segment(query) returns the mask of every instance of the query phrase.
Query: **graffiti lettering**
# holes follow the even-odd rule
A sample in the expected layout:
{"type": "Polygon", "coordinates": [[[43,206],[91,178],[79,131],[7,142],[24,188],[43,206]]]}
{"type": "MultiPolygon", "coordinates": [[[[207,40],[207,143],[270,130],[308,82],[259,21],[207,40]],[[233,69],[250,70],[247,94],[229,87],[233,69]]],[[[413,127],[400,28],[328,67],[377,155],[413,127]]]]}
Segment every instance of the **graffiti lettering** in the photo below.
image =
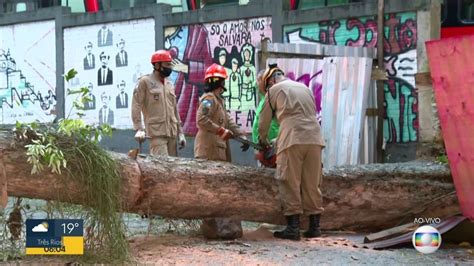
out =
{"type": "Polygon", "coordinates": [[[220,25],[211,25],[210,32],[211,35],[219,35],[220,33],[220,25]]]}
{"type": "MultiPolygon", "coordinates": [[[[322,21],[317,24],[309,24],[302,26],[291,26],[285,27],[286,41],[305,41],[316,42],[324,44],[338,45],[376,47],[377,39],[377,27],[376,22],[373,17],[363,17],[361,18],[354,18],[329,21],[322,21]],[[299,33],[299,39],[294,40],[290,40],[291,33],[299,33]]],[[[414,13],[388,14],[385,23],[384,52],[390,55],[401,53],[416,48],[417,35],[416,31],[416,21],[414,13]]]]}
{"type": "Polygon", "coordinates": [[[233,45],[240,46],[246,43],[252,43],[251,31],[258,30],[263,30],[265,29],[263,20],[253,20],[250,29],[247,21],[245,21],[232,23],[214,24],[210,26],[210,36],[219,35],[219,46],[231,46],[233,45]]]}
{"type": "Polygon", "coordinates": [[[400,40],[402,48],[403,48],[402,51],[410,50],[416,48],[417,36],[416,22],[412,19],[408,19],[407,21],[400,26],[400,30],[399,32],[400,36],[400,40]]]}
{"type": "Polygon", "coordinates": [[[252,128],[256,113],[255,110],[250,110],[247,115],[247,119],[246,126],[248,128],[252,128]]]}
{"type": "Polygon", "coordinates": [[[323,21],[319,23],[320,28],[321,27],[319,35],[320,42],[324,44],[329,44],[334,45],[336,44],[335,33],[336,31],[340,26],[341,25],[339,21],[323,21]]]}
{"type": "Polygon", "coordinates": [[[2,107],[5,103],[8,107],[13,108],[15,104],[19,104],[24,106],[29,102],[34,104],[39,103],[42,110],[47,111],[55,105],[56,101],[56,97],[55,93],[51,90],[47,91],[48,95],[43,97],[40,92],[34,92],[34,89],[28,88],[19,92],[16,88],[12,87],[10,91],[10,97],[4,96],[0,96],[2,107]]]}
{"type": "Polygon", "coordinates": [[[393,77],[386,82],[384,86],[386,110],[385,119],[384,134],[388,142],[408,142],[417,140],[418,125],[417,96],[415,88],[410,84],[404,80],[396,77],[393,77]]]}
{"type": "MultiPolygon", "coordinates": [[[[417,69],[416,46],[417,41],[416,12],[408,12],[404,13],[390,14],[385,15],[384,38],[385,65],[390,80],[385,85],[386,90],[385,97],[386,109],[385,126],[384,130],[386,139],[390,142],[404,142],[417,141],[418,120],[417,109],[417,96],[414,91],[415,83],[414,76],[417,69]]],[[[284,30],[287,42],[303,43],[314,42],[325,44],[356,46],[377,47],[377,26],[374,17],[360,17],[356,18],[326,21],[309,24],[286,26],[284,30]]]]}
{"type": "Polygon", "coordinates": [[[359,46],[375,47],[377,40],[377,23],[373,20],[368,20],[364,23],[358,19],[354,18],[347,20],[347,26],[346,24],[348,30],[357,29],[358,35],[355,39],[351,38],[347,40],[345,45],[350,46],[354,46],[361,47],[359,46]]]}
{"type": "MultiPolygon", "coordinates": [[[[4,77],[5,83],[0,85],[0,101],[2,109],[5,107],[12,109],[17,105],[27,108],[29,103],[38,104],[42,110],[49,114],[52,113],[56,103],[56,96],[54,91],[50,89],[43,89],[35,91],[34,87],[23,74],[21,70],[17,70],[16,65],[16,61],[11,57],[9,52],[4,55],[3,63],[1,65],[6,67],[0,69],[0,74],[4,77]],[[41,91],[46,92],[46,96],[42,95],[41,91]],[[10,86],[15,83],[17,87],[10,86]]],[[[34,114],[27,111],[20,117],[34,116],[34,114]]],[[[11,115],[12,119],[20,116],[16,116],[11,115]]]]}
{"type": "Polygon", "coordinates": [[[263,20],[256,20],[252,21],[251,26],[252,24],[252,26],[251,30],[253,31],[257,31],[257,30],[261,31],[265,30],[265,20],[261,19],[263,20]]]}
{"type": "Polygon", "coordinates": [[[242,112],[239,110],[238,109],[235,113],[235,118],[234,120],[235,122],[239,127],[242,126],[240,119],[240,116],[242,112]]]}
{"type": "Polygon", "coordinates": [[[385,21],[385,26],[388,27],[388,35],[384,40],[384,49],[387,53],[392,54],[399,54],[411,49],[416,49],[416,35],[416,23],[411,19],[407,19],[404,23],[400,23],[401,19],[394,14],[390,14],[389,19],[385,21]]]}
{"type": "Polygon", "coordinates": [[[241,32],[241,33],[232,34],[228,35],[221,35],[220,37],[219,46],[223,46],[236,45],[240,46],[245,43],[250,43],[251,41],[251,36],[249,33],[245,32],[241,32]]]}

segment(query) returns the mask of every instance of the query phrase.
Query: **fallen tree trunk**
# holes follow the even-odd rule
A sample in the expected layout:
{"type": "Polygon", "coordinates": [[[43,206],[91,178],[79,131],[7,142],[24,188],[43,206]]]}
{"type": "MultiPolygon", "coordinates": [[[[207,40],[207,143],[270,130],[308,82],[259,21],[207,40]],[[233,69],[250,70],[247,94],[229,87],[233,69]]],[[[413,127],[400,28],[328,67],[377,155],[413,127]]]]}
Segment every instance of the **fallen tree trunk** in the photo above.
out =
{"type": "MultiPolygon", "coordinates": [[[[151,214],[172,218],[195,219],[209,217],[232,217],[244,220],[277,224],[284,223],[279,200],[277,183],[273,176],[275,170],[238,166],[227,163],[167,157],[139,157],[136,161],[123,154],[112,153],[113,157],[119,162],[122,176],[122,201],[124,211],[151,214]]],[[[326,209],[322,221],[322,228],[328,230],[339,230],[343,229],[365,231],[377,230],[413,220],[416,217],[444,217],[460,211],[458,205],[448,167],[431,163],[405,163],[403,164],[381,164],[341,167],[325,172],[323,183],[324,204],[326,209]]],[[[1,160],[7,180],[7,190],[9,196],[66,201],[81,204],[84,194],[83,187],[77,180],[57,175],[45,171],[40,175],[30,175],[31,165],[27,163],[24,148],[12,146],[13,137],[6,133],[0,133],[1,160]]]]}

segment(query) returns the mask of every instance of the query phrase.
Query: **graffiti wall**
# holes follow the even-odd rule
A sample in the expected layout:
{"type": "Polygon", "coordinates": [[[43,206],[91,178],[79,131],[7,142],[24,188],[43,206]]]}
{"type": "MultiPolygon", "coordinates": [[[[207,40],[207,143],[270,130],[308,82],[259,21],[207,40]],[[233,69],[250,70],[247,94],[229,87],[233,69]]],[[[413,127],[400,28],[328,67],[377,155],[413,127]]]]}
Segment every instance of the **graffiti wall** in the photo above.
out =
{"type": "Polygon", "coordinates": [[[175,70],[171,76],[176,88],[176,94],[178,98],[178,107],[184,130],[186,134],[193,135],[197,133],[196,120],[196,113],[199,102],[199,97],[203,94],[204,82],[204,74],[207,67],[214,63],[222,65],[226,68],[228,76],[226,82],[227,92],[223,94],[228,111],[233,119],[245,132],[250,132],[257,103],[256,74],[256,65],[255,46],[265,37],[271,38],[272,34],[270,17],[249,19],[174,27],[165,28],[165,48],[171,51],[175,64],[175,70]]]}
{"type": "MultiPolygon", "coordinates": [[[[384,36],[385,67],[390,80],[384,83],[385,99],[384,136],[388,142],[407,142],[418,141],[418,104],[414,78],[417,68],[416,45],[417,40],[416,17],[416,12],[405,12],[407,13],[389,14],[385,15],[384,36]]],[[[374,17],[359,17],[346,19],[326,21],[301,25],[293,25],[284,27],[285,42],[296,43],[307,43],[316,42],[324,44],[352,46],[358,46],[377,47],[377,25],[374,17]]]]}
{"type": "Polygon", "coordinates": [[[32,122],[37,120],[43,123],[53,121],[55,117],[56,99],[55,88],[56,90],[56,65],[55,42],[55,21],[41,21],[43,22],[26,23],[0,27],[0,103],[1,101],[0,120],[0,124],[13,124],[17,121],[24,122],[32,122]]]}
{"type": "Polygon", "coordinates": [[[280,68],[285,72],[285,76],[290,79],[304,84],[312,90],[315,100],[317,117],[321,124],[322,119],[321,115],[322,105],[322,83],[324,60],[310,59],[293,59],[279,58],[277,59],[268,59],[267,64],[277,63],[280,68]]]}
{"type": "MultiPolygon", "coordinates": [[[[89,87],[91,101],[84,105],[85,110],[83,119],[89,124],[101,124],[106,123],[116,128],[124,129],[133,127],[131,119],[131,104],[134,88],[139,77],[152,71],[150,57],[155,49],[154,37],[155,33],[155,24],[153,19],[142,19],[123,22],[118,22],[96,25],[68,28],[64,30],[64,58],[65,72],[72,68],[78,70],[78,75],[66,85],[66,88],[73,89],[83,87],[89,87]]],[[[71,111],[76,95],[65,95],[65,112],[66,116],[74,117],[75,111],[71,111]]]]}

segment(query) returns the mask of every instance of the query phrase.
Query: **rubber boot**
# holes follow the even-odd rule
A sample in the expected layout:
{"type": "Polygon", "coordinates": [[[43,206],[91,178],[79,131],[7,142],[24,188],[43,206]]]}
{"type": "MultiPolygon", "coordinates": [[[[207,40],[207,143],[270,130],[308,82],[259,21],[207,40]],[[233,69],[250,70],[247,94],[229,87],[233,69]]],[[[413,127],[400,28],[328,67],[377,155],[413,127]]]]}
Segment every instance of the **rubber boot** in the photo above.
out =
{"type": "Polygon", "coordinates": [[[309,215],[309,227],[307,231],[302,235],[307,238],[312,238],[319,237],[321,236],[320,225],[320,220],[321,214],[316,214],[312,215],[309,215]]]}
{"type": "Polygon", "coordinates": [[[300,225],[300,216],[298,214],[294,215],[286,216],[287,222],[287,227],[282,231],[277,231],[273,233],[274,237],[283,239],[296,240],[300,240],[300,231],[299,233],[300,225]]]}

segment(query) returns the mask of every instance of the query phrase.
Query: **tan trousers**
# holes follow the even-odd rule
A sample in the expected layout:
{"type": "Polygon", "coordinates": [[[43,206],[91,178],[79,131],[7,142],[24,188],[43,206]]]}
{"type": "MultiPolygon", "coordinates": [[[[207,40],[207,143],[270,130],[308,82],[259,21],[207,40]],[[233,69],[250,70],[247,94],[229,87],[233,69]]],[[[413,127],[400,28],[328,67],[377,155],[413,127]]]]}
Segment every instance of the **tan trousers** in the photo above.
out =
{"type": "Polygon", "coordinates": [[[153,137],[150,142],[150,154],[153,155],[164,155],[177,157],[177,138],[175,137],[153,137]]]}
{"type": "Polygon", "coordinates": [[[322,174],[321,155],[322,147],[318,145],[294,145],[278,154],[277,159],[277,179],[279,179],[279,190],[285,216],[300,214],[310,215],[322,213],[324,210],[322,206],[322,195],[320,187],[322,182],[322,174]]]}

